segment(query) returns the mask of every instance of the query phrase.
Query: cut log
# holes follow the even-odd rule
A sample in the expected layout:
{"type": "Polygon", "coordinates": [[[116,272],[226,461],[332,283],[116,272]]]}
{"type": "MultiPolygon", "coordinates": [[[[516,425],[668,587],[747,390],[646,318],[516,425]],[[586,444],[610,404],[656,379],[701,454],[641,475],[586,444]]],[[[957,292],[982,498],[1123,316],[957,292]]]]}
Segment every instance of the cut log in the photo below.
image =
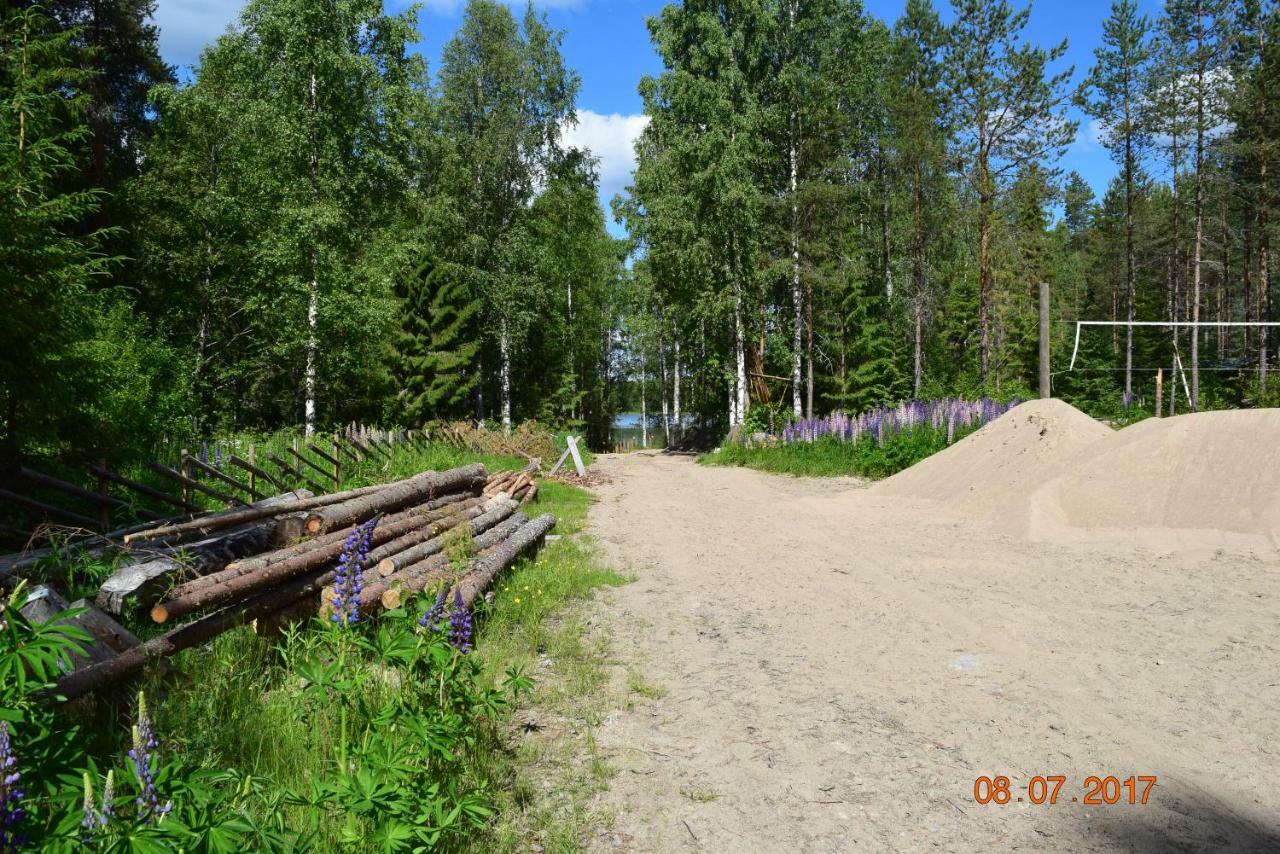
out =
{"type": "Polygon", "coordinates": [[[323,533],[335,527],[345,527],[371,518],[375,513],[394,511],[415,503],[434,498],[442,494],[458,492],[472,487],[474,481],[485,477],[484,465],[478,463],[441,472],[428,471],[407,480],[388,485],[378,492],[362,496],[317,510],[308,516],[306,527],[310,534],[323,533]]]}
{"type": "Polygon", "coordinates": [[[280,635],[291,626],[315,616],[319,609],[319,597],[315,595],[308,595],[272,613],[257,618],[252,621],[253,631],[260,637],[274,638],[280,635]]]}
{"type": "MultiPolygon", "coordinates": [[[[375,610],[382,593],[396,584],[403,584],[414,572],[425,571],[424,565],[430,564],[426,569],[448,565],[448,556],[440,553],[443,549],[437,548],[431,556],[425,557],[401,571],[385,578],[376,573],[376,568],[365,573],[358,608],[361,613],[368,613],[375,610]],[[445,563],[433,563],[437,558],[445,563]]],[[[475,539],[475,548],[484,548],[496,541],[491,529],[512,513],[513,505],[506,504],[470,521],[467,526],[475,539]]],[[[321,593],[321,604],[324,609],[333,600],[334,590],[327,586],[321,593]]]]}
{"type": "Polygon", "coordinates": [[[421,544],[440,537],[442,533],[481,516],[485,511],[477,504],[455,510],[436,522],[418,529],[410,531],[385,543],[377,548],[370,551],[367,557],[367,565],[371,567],[379,566],[382,560],[391,558],[421,544]]]}
{"type": "MultiPolygon", "coordinates": [[[[150,607],[175,581],[180,582],[221,570],[231,561],[278,545],[301,534],[303,518],[296,513],[247,524],[198,542],[171,548],[119,567],[100,587],[96,600],[98,606],[111,613],[120,614],[130,607],[150,607]]],[[[303,491],[264,499],[253,506],[261,508],[277,507],[311,497],[310,493],[303,491]]]]}
{"type": "MultiPolygon", "coordinates": [[[[438,554],[422,560],[392,577],[379,597],[378,604],[388,610],[401,607],[407,597],[424,591],[435,582],[446,581],[451,569],[449,557],[443,554],[438,554]]],[[[475,538],[475,546],[481,556],[489,554],[529,521],[523,513],[516,512],[505,520],[475,538]]]]}
{"type": "Polygon", "coordinates": [[[538,492],[538,485],[535,483],[531,483],[523,497],[518,499],[522,507],[527,505],[531,502],[536,499],[538,492]]]}
{"type": "Polygon", "coordinates": [[[461,597],[462,607],[471,609],[475,601],[490,585],[499,573],[537,545],[556,523],[556,517],[551,514],[543,514],[523,526],[495,548],[492,554],[475,560],[464,577],[449,591],[448,600],[453,603],[457,596],[461,597]]]}
{"type": "MultiPolygon", "coordinates": [[[[339,530],[264,554],[242,560],[233,561],[225,567],[229,577],[259,571],[269,566],[345,540],[349,533],[349,528],[339,530]]],[[[405,519],[416,518],[428,522],[477,504],[479,500],[464,493],[444,497],[393,515],[384,517],[380,524],[386,526],[394,525],[405,519]]]]}
{"type": "Polygon", "coordinates": [[[242,602],[173,629],[140,645],[127,650],[111,659],[84,668],[62,677],[49,694],[73,699],[124,678],[142,669],[148,661],[173,655],[182,650],[205,642],[233,627],[273,613],[305,597],[316,594],[332,576],[325,571],[292,579],[285,583],[257,594],[242,602]]]}
{"type": "Polygon", "coordinates": [[[45,585],[38,585],[29,591],[25,604],[18,609],[25,617],[35,623],[48,623],[61,612],[84,609],[74,616],[58,622],[84,630],[91,638],[78,643],[82,652],[70,654],[70,669],[75,670],[93,663],[110,660],[121,652],[138,645],[139,641],[133,634],[97,609],[84,598],[70,604],[54,589],[45,585]]]}
{"type": "MultiPolygon", "coordinates": [[[[403,547],[393,550],[388,549],[384,554],[370,555],[370,562],[379,576],[386,577],[444,549],[443,538],[422,538],[417,543],[409,541],[403,547]]],[[[468,526],[473,536],[483,533],[511,515],[516,509],[515,502],[501,501],[492,505],[486,504],[482,513],[477,513],[468,526]]],[[[403,542],[408,538],[399,538],[403,542]]]]}
{"type": "MultiPolygon", "coordinates": [[[[134,532],[124,536],[124,542],[129,543],[140,540],[196,533],[206,534],[213,530],[226,528],[280,514],[309,510],[373,493],[385,487],[379,484],[336,493],[318,495],[270,506],[255,506],[230,510],[207,515],[179,523],[134,532]]],[[[303,490],[294,494],[303,494],[303,490]]]]}
{"type": "MultiPolygon", "coordinates": [[[[172,597],[152,608],[151,615],[154,621],[161,623],[199,609],[236,601],[251,595],[262,589],[333,563],[342,552],[346,537],[342,537],[320,547],[254,571],[246,571],[239,567],[191,581],[176,590],[172,597]]],[[[392,524],[380,523],[374,527],[371,536],[371,546],[379,545],[402,534],[433,522],[434,513],[415,514],[392,524]]]]}

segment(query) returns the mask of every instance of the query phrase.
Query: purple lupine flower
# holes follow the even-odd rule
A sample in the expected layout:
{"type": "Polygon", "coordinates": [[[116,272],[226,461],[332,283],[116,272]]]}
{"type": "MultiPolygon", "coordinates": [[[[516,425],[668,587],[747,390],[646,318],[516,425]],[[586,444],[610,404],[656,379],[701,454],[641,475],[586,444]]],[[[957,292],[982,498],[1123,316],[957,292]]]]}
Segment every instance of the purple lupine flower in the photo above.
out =
{"type": "Polygon", "coordinates": [[[157,750],[159,746],[146,709],[145,696],[140,692],[139,697],[137,720],[132,730],[133,744],[128,754],[133,770],[141,791],[136,801],[139,819],[149,817],[154,823],[159,823],[172,808],[172,801],[161,805],[154,780],[154,765],[158,763],[157,750]]]}
{"type": "Polygon", "coordinates": [[[26,793],[20,788],[21,775],[17,768],[17,760],[13,753],[8,723],[0,720],[0,852],[19,851],[26,843],[26,837],[19,832],[27,814],[21,803],[26,793]]]}
{"type": "Polygon", "coordinates": [[[464,654],[470,651],[472,643],[472,619],[470,611],[464,607],[460,591],[456,591],[452,612],[450,616],[449,642],[464,654]]]}
{"type": "Polygon", "coordinates": [[[442,585],[434,603],[422,616],[419,621],[419,626],[433,630],[437,629],[444,617],[446,608],[447,585],[442,585]]]}
{"type": "Polygon", "coordinates": [[[208,441],[202,441],[201,446],[200,461],[205,464],[209,463],[208,462],[208,441]]]}
{"type": "Polygon", "coordinates": [[[353,530],[345,542],[337,564],[334,591],[332,621],[340,625],[350,625],[359,621],[359,610],[360,596],[363,586],[362,570],[370,547],[373,529],[381,518],[379,514],[353,530]]]}
{"type": "Polygon", "coordinates": [[[222,457],[221,442],[215,442],[214,467],[220,471],[222,468],[222,457]]]}

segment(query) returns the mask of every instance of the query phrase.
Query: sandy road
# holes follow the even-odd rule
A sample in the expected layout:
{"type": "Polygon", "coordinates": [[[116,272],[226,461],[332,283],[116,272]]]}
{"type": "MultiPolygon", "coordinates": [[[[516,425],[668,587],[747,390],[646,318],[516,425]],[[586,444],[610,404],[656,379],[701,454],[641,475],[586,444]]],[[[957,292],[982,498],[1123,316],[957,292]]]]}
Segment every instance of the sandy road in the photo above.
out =
{"type": "Polygon", "coordinates": [[[599,459],[608,478],[592,515],[592,530],[615,562],[638,577],[598,606],[626,678],[666,690],[613,713],[596,735],[617,774],[601,801],[618,819],[593,842],[599,850],[811,851],[1280,850],[1280,564],[1271,555],[1210,553],[1159,556],[1099,547],[1035,545],[956,522],[935,508],[872,495],[853,482],[786,479],[744,470],[699,467],[687,458],[637,453],[599,459]],[[976,776],[1010,776],[1015,799],[1034,775],[1066,775],[1058,805],[978,805],[972,795],[976,776]],[[1158,775],[1147,805],[1083,805],[1088,775],[1158,775]]]}

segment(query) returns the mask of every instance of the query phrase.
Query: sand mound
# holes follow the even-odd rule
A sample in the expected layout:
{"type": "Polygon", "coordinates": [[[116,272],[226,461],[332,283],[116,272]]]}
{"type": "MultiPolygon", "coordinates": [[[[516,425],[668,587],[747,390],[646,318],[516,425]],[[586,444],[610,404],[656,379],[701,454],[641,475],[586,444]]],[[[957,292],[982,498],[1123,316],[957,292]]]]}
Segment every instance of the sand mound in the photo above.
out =
{"type": "Polygon", "coordinates": [[[1036,400],[1021,405],[960,442],[871,488],[873,493],[907,499],[941,501],[948,514],[969,522],[991,525],[996,531],[1048,542],[1111,542],[1161,551],[1220,548],[1273,550],[1280,547],[1280,409],[1222,411],[1146,420],[1116,433],[1060,400],[1036,400]]]}
{"type": "Polygon", "coordinates": [[[966,515],[990,516],[997,509],[1024,502],[1028,495],[1064,469],[1081,451],[1113,436],[1112,430],[1061,400],[1049,399],[1026,402],[948,448],[872,487],[875,494],[913,499],[930,499],[944,502],[966,515]]]}
{"type": "Polygon", "coordinates": [[[1026,533],[1033,539],[1059,541],[1119,541],[1159,550],[1229,547],[1270,549],[1280,545],[1280,409],[1263,409],[1199,413],[1164,419],[1148,419],[1121,431],[1081,455],[1064,471],[1028,496],[1026,533]]]}

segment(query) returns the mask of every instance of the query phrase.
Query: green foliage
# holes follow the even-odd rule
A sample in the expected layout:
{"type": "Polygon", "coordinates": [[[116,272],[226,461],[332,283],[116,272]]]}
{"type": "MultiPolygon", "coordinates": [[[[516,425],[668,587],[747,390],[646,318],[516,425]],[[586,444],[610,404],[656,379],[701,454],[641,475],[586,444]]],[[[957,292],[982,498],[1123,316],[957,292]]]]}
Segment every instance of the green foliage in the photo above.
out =
{"type": "MultiPolygon", "coordinates": [[[[850,475],[874,478],[888,477],[947,447],[946,429],[935,430],[928,427],[918,427],[891,435],[882,444],[870,435],[852,443],[831,437],[821,437],[815,441],[772,444],[727,443],[714,452],[702,455],[698,461],[703,464],[743,466],[768,472],[801,476],[845,476],[850,475]]],[[[956,431],[956,440],[971,432],[971,428],[956,431]]]]}
{"type": "Polygon", "coordinates": [[[461,268],[424,259],[405,279],[402,286],[401,331],[397,351],[401,404],[405,423],[417,426],[430,420],[455,418],[466,411],[470,394],[478,382],[475,362],[480,346],[474,319],[480,307],[479,301],[470,298],[461,268]]]}

